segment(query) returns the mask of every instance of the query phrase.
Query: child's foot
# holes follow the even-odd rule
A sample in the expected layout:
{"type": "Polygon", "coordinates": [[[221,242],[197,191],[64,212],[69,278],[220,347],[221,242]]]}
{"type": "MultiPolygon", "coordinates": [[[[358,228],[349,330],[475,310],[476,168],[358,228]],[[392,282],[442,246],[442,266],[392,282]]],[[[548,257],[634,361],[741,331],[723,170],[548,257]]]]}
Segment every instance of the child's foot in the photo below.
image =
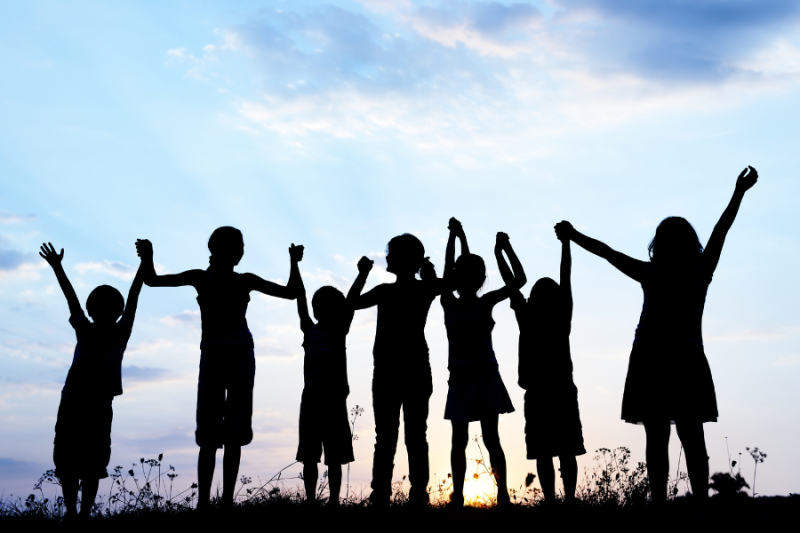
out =
{"type": "Polygon", "coordinates": [[[508,493],[504,493],[498,493],[497,498],[497,507],[509,507],[511,504],[510,497],[508,493]]]}
{"type": "Polygon", "coordinates": [[[458,494],[454,492],[451,494],[450,499],[447,506],[451,508],[461,508],[465,505],[465,500],[463,494],[464,493],[458,494]]]}

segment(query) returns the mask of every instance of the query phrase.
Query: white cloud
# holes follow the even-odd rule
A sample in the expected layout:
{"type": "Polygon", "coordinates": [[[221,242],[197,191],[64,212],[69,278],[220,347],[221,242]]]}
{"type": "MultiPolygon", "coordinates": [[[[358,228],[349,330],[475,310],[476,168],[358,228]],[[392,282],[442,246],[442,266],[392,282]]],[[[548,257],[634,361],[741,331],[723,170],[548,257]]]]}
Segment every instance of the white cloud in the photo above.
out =
{"type": "Polygon", "coordinates": [[[800,366],[800,355],[789,355],[780,357],[771,365],[777,367],[789,367],[800,366]]]}
{"type": "Polygon", "coordinates": [[[184,325],[188,325],[191,327],[198,329],[201,327],[201,316],[199,310],[184,310],[183,312],[166,316],[160,319],[161,322],[169,326],[184,325]]]}
{"type": "Polygon", "coordinates": [[[147,341],[137,344],[128,346],[125,352],[126,355],[136,355],[151,354],[166,348],[170,348],[173,344],[169,340],[163,339],[156,339],[147,341]]]}
{"type": "MultiPolygon", "coordinates": [[[[104,260],[97,262],[92,262],[78,263],[74,268],[82,275],[89,273],[98,273],[118,278],[124,281],[131,281],[135,276],[138,266],[132,266],[119,261],[114,261],[104,260]]],[[[165,273],[164,267],[156,262],[155,269],[157,274],[161,274],[165,273]]]]}
{"type": "Polygon", "coordinates": [[[758,341],[766,341],[782,339],[800,332],[800,328],[796,327],[782,327],[784,328],[766,329],[746,329],[742,331],[729,333],[720,335],[709,336],[705,337],[707,341],[739,341],[743,340],[758,341]]]}
{"type": "Polygon", "coordinates": [[[22,215],[11,213],[4,212],[0,212],[0,224],[4,224],[15,223],[36,218],[32,215],[22,215]]]}
{"type": "Polygon", "coordinates": [[[33,262],[25,262],[8,269],[4,268],[0,268],[0,282],[27,280],[26,281],[38,280],[41,276],[40,271],[48,266],[44,260],[33,262]]]}

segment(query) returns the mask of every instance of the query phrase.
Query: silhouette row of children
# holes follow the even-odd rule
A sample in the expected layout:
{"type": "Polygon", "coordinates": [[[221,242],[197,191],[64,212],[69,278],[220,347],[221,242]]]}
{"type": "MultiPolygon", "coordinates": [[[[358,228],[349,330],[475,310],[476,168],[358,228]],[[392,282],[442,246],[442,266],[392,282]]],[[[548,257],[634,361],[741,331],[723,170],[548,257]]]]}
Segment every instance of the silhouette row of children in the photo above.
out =
{"type": "MultiPolygon", "coordinates": [[[[440,295],[449,344],[449,386],[444,417],[452,422],[453,505],[462,505],[469,423],[479,421],[498,487],[498,504],[508,504],[506,461],[498,432],[498,415],[515,411],[499,372],[492,344],[492,309],[509,298],[519,327],[519,384],[525,391],[525,434],[528,458],[535,461],[546,501],[555,498],[554,456],[559,458],[566,500],[574,500],[577,477],[577,456],[585,453],[569,343],[573,305],[570,242],[602,258],[643,286],[644,302],[631,353],[623,398],[622,417],[628,423],[644,424],[647,438],[646,457],[653,501],[666,500],[669,429],[674,422],[685,451],[694,495],[705,497],[708,491],[708,462],[702,423],[717,420],[714,386],[702,343],[701,322],[707,289],[745,192],[755,184],[758,173],[750,166],[739,175],[733,196],[704,249],[691,225],[680,216],[661,221],[648,248],[650,261],[636,260],[578,232],[566,221],[556,224],[555,232],[562,245],[559,283],[548,277],[536,281],[527,300],[520,291],[527,279],[506,233],[498,233],[494,252],[504,287],[481,295],[487,270],[483,258],[471,253],[461,223],[450,219],[443,277],[438,277],[419,239],[408,233],[392,238],[387,245],[387,271],[397,276],[393,283],[383,283],[362,294],[373,261],[363,256],[358,263],[358,275],[346,296],[332,286],[318,289],[311,302],[316,323],[311,317],[298,265],[303,257],[303,246],[290,246],[291,272],[286,287],[234,269],[245,253],[241,231],[231,227],[220,227],[209,237],[210,267],[171,275],[156,275],[151,242],[141,239],[135,244],[141,261],[126,302],[115,288],[104,285],[93,290],[86,302],[89,322],[61,265],[64,254],[46,243],[39,253],[51,265],[67,300],[78,342],[59,405],[53,456],[69,516],[76,516],[79,489],[84,502],[93,502],[109,461],[113,397],[122,394],[121,360],[132,329],[138,297],[143,283],[151,287],[194,286],[201,313],[202,331],[196,419],[197,424],[199,508],[208,507],[217,449],[224,448],[222,505],[232,506],[242,447],[253,441],[252,417],[255,364],[253,340],[245,318],[251,291],[297,301],[305,358],[297,460],[303,463],[307,498],[314,498],[323,448],[330,481],[330,504],[338,505],[343,465],[354,461],[346,401],[349,392],[345,342],[356,310],[378,307],[374,349],[373,404],[376,436],[370,500],[376,505],[388,505],[402,410],[409,463],[410,502],[425,505],[429,478],[427,424],[433,384],[424,328],[432,302],[440,295]],[[684,379],[671,380],[673,369],[680,368],[684,379]],[[456,241],[460,242],[460,255],[456,260],[456,241]]],[[[80,514],[87,519],[91,506],[82,504],[80,514]]]]}

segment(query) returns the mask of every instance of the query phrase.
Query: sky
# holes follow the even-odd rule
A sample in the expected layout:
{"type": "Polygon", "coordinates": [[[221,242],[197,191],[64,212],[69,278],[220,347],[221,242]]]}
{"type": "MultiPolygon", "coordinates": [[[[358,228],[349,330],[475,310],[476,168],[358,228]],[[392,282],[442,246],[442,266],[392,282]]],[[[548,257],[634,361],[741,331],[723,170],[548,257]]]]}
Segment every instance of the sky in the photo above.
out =
{"type": "MultiPolygon", "coordinates": [[[[705,243],[733,191],[736,177],[748,164],[757,168],[761,179],[745,198],[708,293],[704,324],[705,347],[716,385],[720,421],[704,425],[712,472],[728,470],[728,453],[751,482],[754,470],[745,448],[757,446],[769,455],[757,471],[760,494],[799,493],[800,333],[796,273],[800,264],[800,187],[795,176],[800,158],[800,0],[549,0],[520,2],[374,0],[316,2],[314,1],[0,2],[0,493],[27,495],[39,475],[52,466],[53,426],[75,339],[55,276],[35,252],[43,241],[65,249],[64,265],[82,303],[96,285],[111,284],[126,294],[138,262],[135,239],[151,239],[159,269],[171,273],[208,266],[207,236],[222,224],[241,228],[247,250],[238,270],[285,283],[289,272],[288,245],[304,244],[306,252],[301,268],[309,295],[323,284],[348,289],[362,254],[377,261],[367,287],[392,280],[383,260],[387,240],[406,231],[417,235],[441,272],[449,217],[461,219],[473,251],[488,259],[487,291],[502,286],[492,255],[495,232],[507,231],[532,283],[540,277],[557,275],[560,249],[552,228],[561,220],[629,255],[643,259],[658,222],[670,214],[687,217],[705,243]]],[[[199,310],[192,289],[144,288],[123,367],[124,395],[115,399],[111,467],[163,455],[185,487],[195,479],[194,419],[200,336],[199,310]]],[[[573,274],[575,309],[571,341],[586,447],[578,467],[592,470],[597,448],[629,447],[635,461],[644,461],[644,430],[619,419],[629,351],[642,302],[641,288],[600,259],[575,248],[573,274]]],[[[302,380],[302,337],[294,303],[258,295],[251,302],[247,317],[256,343],[254,442],[243,451],[241,474],[264,481],[294,460],[302,380]]],[[[349,405],[366,407],[357,424],[350,484],[368,490],[374,434],[370,390],[376,313],[359,311],[348,339],[349,405]]],[[[494,344],[500,371],[517,411],[500,419],[500,434],[509,464],[509,485],[516,488],[536,465],[525,459],[523,393],[516,383],[518,329],[508,305],[495,308],[494,344]]],[[[440,304],[435,301],[426,327],[434,379],[429,422],[432,481],[447,476],[451,426],[443,418],[447,387],[447,343],[440,304]]],[[[680,443],[674,433],[670,444],[671,472],[677,471],[680,443]]],[[[401,438],[394,479],[408,473],[401,438]]],[[[479,458],[478,446],[471,442],[467,457],[479,458]]]]}

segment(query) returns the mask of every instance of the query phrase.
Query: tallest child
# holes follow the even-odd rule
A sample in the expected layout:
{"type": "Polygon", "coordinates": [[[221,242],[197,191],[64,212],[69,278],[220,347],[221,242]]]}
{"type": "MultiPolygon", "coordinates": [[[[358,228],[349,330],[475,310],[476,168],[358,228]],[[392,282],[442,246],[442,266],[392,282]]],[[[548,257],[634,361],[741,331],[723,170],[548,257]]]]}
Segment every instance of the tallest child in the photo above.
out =
{"type": "Polygon", "coordinates": [[[253,437],[252,420],[254,376],[255,372],[254,343],[245,317],[251,290],[286,299],[296,299],[297,269],[292,269],[287,287],[282,286],[250,273],[241,274],[234,271],[244,253],[243,233],[232,227],[220,227],[213,232],[207,244],[211,254],[208,268],[191,270],[172,275],[156,275],[153,262],[153,248],[148,240],[137,241],[137,247],[145,272],[144,283],[152,287],[171,287],[192,286],[197,292],[197,299],[201,313],[202,334],[196,417],[197,424],[196,441],[200,448],[198,460],[198,509],[208,508],[217,450],[224,447],[222,506],[228,507],[232,505],[241,456],[241,447],[250,443],[253,437]]]}
{"type": "Polygon", "coordinates": [[[354,309],[363,309],[377,305],[378,314],[374,350],[373,404],[376,436],[374,456],[371,501],[376,505],[388,505],[392,492],[391,483],[399,431],[401,407],[404,415],[405,441],[409,460],[410,500],[412,504],[423,505],[428,502],[427,486],[429,478],[428,446],[426,434],[432,383],[429,353],[424,331],[429,310],[433,300],[445,290],[444,281],[437,277],[432,263],[426,258],[423,243],[413,235],[404,234],[391,239],[387,246],[387,271],[396,276],[396,282],[381,284],[353,300],[354,309]]]}

